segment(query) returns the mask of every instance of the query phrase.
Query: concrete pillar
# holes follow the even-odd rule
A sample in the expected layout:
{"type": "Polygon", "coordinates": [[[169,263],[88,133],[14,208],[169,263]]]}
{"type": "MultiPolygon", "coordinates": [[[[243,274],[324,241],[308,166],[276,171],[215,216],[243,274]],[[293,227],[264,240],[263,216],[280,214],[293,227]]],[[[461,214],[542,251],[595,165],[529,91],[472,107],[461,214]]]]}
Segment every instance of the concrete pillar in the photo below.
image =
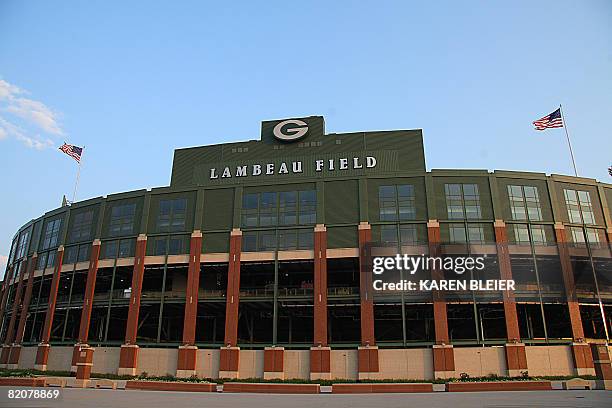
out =
{"type": "Polygon", "coordinates": [[[74,347],[73,356],[71,366],[71,371],[76,373],[77,367],[77,362],[83,346],[87,346],[89,328],[96,281],[98,267],[98,263],[101,245],[101,241],[97,239],[93,241],[93,242],[90,254],[90,259],[85,290],[79,330],[79,335],[77,344],[74,347]]]}
{"type": "Polygon", "coordinates": [[[271,379],[284,379],[284,347],[265,347],[264,352],[264,379],[268,380],[271,379]]]}
{"type": "MultiPolygon", "coordinates": [[[[525,346],[521,341],[518,319],[514,294],[512,291],[503,291],[502,293],[507,334],[507,343],[505,347],[505,353],[507,366],[508,376],[513,377],[519,376],[528,371],[525,346]]],[[[501,220],[495,220],[494,226],[496,242],[498,261],[500,272],[500,279],[507,280],[513,280],[508,244],[507,230],[505,222],[501,220]]]]}
{"type": "Polygon", "coordinates": [[[38,257],[36,251],[32,257],[29,267],[28,280],[23,301],[18,325],[14,340],[12,344],[7,368],[14,369],[18,368],[21,349],[21,343],[23,339],[29,306],[31,300],[33,287],[34,273],[36,266],[38,257]]]}
{"type": "Polygon", "coordinates": [[[376,344],[374,332],[374,316],[372,278],[371,263],[371,245],[372,237],[370,224],[367,222],[361,222],[358,227],[359,251],[360,285],[361,334],[361,345],[358,350],[358,373],[359,379],[367,379],[372,377],[372,373],[379,373],[378,354],[378,348],[376,344]]]}
{"type": "Polygon", "coordinates": [[[196,324],[198,305],[199,279],[200,277],[200,261],[202,249],[202,233],[198,230],[193,232],[191,236],[189,265],[186,292],[186,299],[184,317],[183,342],[178,351],[177,377],[190,377],[196,374],[197,352],[197,348],[195,345],[196,324]]]}
{"type": "MultiPolygon", "coordinates": [[[[443,292],[439,291],[432,291],[434,321],[435,341],[433,348],[433,356],[434,378],[450,378],[455,376],[454,349],[449,343],[447,312],[445,297],[443,292]]],[[[429,220],[427,224],[428,238],[429,256],[436,257],[441,256],[441,240],[440,225],[437,220],[429,220]]],[[[439,280],[444,279],[443,271],[433,268],[431,274],[433,280],[439,280]]]]}
{"type": "Polygon", "coordinates": [[[119,367],[118,372],[119,375],[136,375],[137,367],[138,353],[139,349],[136,343],[142,286],[144,271],[144,260],[146,252],[147,235],[141,234],[137,239],[132,280],[132,287],[126,328],[125,343],[121,346],[119,367]]]}
{"type": "Polygon", "coordinates": [[[327,331],[328,319],[327,296],[328,285],[327,284],[327,259],[326,255],[327,243],[327,236],[326,227],[322,224],[318,224],[314,230],[314,334],[313,338],[314,347],[311,347],[310,356],[310,377],[312,380],[323,379],[331,379],[330,358],[330,349],[328,346],[328,336],[327,331]]]}
{"type": "Polygon", "coordinates": [[[24,277],[29,266],[27,263],[24,268],[25,259],[20,267],[19,277],[12,308],[10,321],[6,332],[5,339],[0,356],[0,365],[5,366],[8,364],[11,347],[14,339],[16,319],[21,302],[21,298],[23,291],[23,285],[24,277]]]}
{"type": "Polygon", "coordinates": [[[239,305],[240,275],[240,261],[242,232],[238,229],[233,229],[230,236],[230,246],[228,272],[228,283],[226,297],[226,307],[225,338],[224,343],[226,346],[221,348],[220,353],[220,367],[219,378],[238,378],[239,356],[240,350],[237,346],[238,315],[239,305]]]}
{"type": "Polygon", "coordinates": [[[46,314],[45,322],[41,338],[41,341],[38,346],[35,364],[35,369],[46,371],[49,351],[50,347],[49,342],[53,321],[56,303],[61,271],[63,260],[64,250],[64,246],[59,246],[55,262],[54,274],[52,280],[50,289],[49,298],[46,314]]]}
{"type": "Polygon", "coordinates": [[[577,375],[594,375],[594,369],[592,357],[590,349],[584,338],[584,334],[578,301],[576,297],[575,285],[573,272],[568,245],[567,233],[563,224],[557,221],[554,226],[558,249],[562,273],[565,289],[573,338],[572,351],[574,364],[577,375]]]}

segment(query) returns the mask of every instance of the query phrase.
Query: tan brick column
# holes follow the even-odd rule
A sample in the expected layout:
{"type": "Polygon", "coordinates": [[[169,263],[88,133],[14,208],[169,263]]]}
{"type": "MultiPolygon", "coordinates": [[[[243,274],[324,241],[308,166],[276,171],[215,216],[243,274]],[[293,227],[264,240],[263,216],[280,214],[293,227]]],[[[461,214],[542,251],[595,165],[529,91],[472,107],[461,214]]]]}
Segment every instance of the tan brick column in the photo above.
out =
{"type": "Polygon", "coordinates": [[[11,347],[14,339],[15,332],[14,332],[18,310],[20,304],[23,291],[23,283],[26,272],[31,262],[31,258],[24,268],[23,263],[20,269],[19,278],[13,303],[10,321],[6,332],[5,339],[0,356],[0,365],[6,366],[8,364],[11,347]]]}
{"type": "Polygon", "coordinates": [[[567,233],[563,224],[558,222],[554,226],[558,249],[562,273],[565,289],[573,338],[572,349],[573,359],[577,375],[594,375],[594,368],[592,356],[590,349],[584,338],[584,334],[578,301],[576,297],[575,285],[573,272],[568,245],[567,233]]]}
{"type": "Polygon", "coordinates": [[[80,322],[78,342],[74,345],[71,367],[71,372],[76,372],[78,359],[81,348],[88,347],[87,342],[91,316],[92,306],[95,291],[95,287],[98,268],[98,263],[101,245],[101,241],[97,239],[93,241],[90,255],[90,259],[85,290],[80,322]]]}
{"type": "MultiPolygon", "coordinates": [[[[507,365],[508,375],[512,377],[522,375],[522,372],[527,371],[527,364],[525,346],[521,341],[517,312],[514,294],[512,291],[503,291],[502,294],[508,342],[505,347],[505,353],[507,365]]],[[[509,253],[507,231],[505,222],[502,220],[495,220],[494,226],[496,242],[500,279],[505,280],[512,280],[513,278],[509,253]]]]}
{"type": "Polygon", "coordinates": [[[33,287],[34,273],[38,258],[36,251],[32,256],[29,267],[28,280],[23,301],[22,304],[19,321],[13,344],[12,343],[8,364],[8,369],[14,369],[18,367],[21,349],[21,343],[23,339],[29,306],[31,299],[33,287]]]}
{"type": "MultiPolygon", "coordinates": [[[[432,294],[433,304],[435,343],[433,347],[433,356],[434,378],[449,378],[455,376],[454,350],[449,343],[447,312],[446,303],[443,292],[435,291],[432,294]]],[[[430,220],[427,224],[428,238],[429,256],[436,257],[441,256],[441,242],[440,225],[437,220],[430,220]]],[[[445,279],[442,271],[435,268],[431,270],[432,279],[435,280],[445,279]]]]}
{"type": "Polygon", "coordinates": [[[50,289],[49,298],[46,314],[45,322],[41,338],[41,341],[38,346],[35,364],[35,369],[46,371],[47,364],[50,347],[49,342],[53,321],[56,303],[61,271],[63,261],[64,247],[59,245],[55,262],[54,274],[52,280],[50,289]]]}
{"type": "Polygon", "coordinates": [[[141,234],[137,239],[132,280],[132,287],[126,328],[125,343],[121,346],[119,367],[118,372],[119,375],[136,375],[139,348],[136,342],[137,336],[139,315],[144,269],[144,260],[146,253],[147,235],[141,234]]]}
{"type": "Polygon", "coordinates": [[[599,389],[612,390],[612,367],[608,347],[606,344],[590,344],[594,365],[595,373],[597,377],[597,388],[599,389]]]}
{"type": "Polygon", "coordinates": [[[225,345],[220,351],[220,378],[238,378],[239,356],[240,350],[237,346],[238,317],[239,303],[240,277],[240,264],[242,233],[239,229],[233,229],[230,236],[230,246],[228,272],[228,278],[226,298],[225,345]]]}
{"type": "Polygon", "coordinates": [[[358,349],[358,378],[362,379],[375,378],[374,374],[379,372],[378,350],[375,339],[374,330],[374,315],[372,279],[372,272],[369,268],[368,262],[371,260],[371,244],[372,238],[371,227],[368,222],[361,222],[358,227],[359,251],[360,285],[361,334],[361,344],[358,349]]]}
{"type": "Polygon", "coordinates": [[[201,231],[197,230],[191,234],[188,276],[187,281],[185,310],[184,315],[183,344],[179,347],[178,354],[177,371],[176,373],[177,377],[190,377],[196,374],[197,353],[196,340],[196,325],[198,305],[199,280],[200,276],[200,262],[202,250],[202,235],[201,231]]]}
{"type": "Polygon", "coordinates": [[[328,346],[328,335],[327,331],[328,319],[327,294],[328,287],[327,280],[327,258],[326,254],[327,244],[327,234],[326,227],[322,224],[318,224],[314,230],[314,332],[313,341],[314,345],[311,349],[310,354],[310,376],[311,380],[324,379],[331,379],[330,356],[330,349],[328,346]]]}

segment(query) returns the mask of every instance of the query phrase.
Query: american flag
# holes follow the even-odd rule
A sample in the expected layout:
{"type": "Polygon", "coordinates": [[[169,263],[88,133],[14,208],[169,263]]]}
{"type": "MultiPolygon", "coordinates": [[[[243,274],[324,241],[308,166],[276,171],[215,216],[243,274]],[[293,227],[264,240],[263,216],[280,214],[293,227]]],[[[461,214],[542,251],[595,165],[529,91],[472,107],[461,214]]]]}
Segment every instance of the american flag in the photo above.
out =
{"type": "Polygon", "coordinates": [[[548,128],[560,128],[564,126],[560,108],[553,112],[533,122],[535,129],[540,131],[544,130],[548,128]]]}
{"type": "Polygon", "coordinates": [[[83,148],[76,146],[64,143],[59,149],[59,150],[68,155],[74,159],[80,164],[83,148]]]}

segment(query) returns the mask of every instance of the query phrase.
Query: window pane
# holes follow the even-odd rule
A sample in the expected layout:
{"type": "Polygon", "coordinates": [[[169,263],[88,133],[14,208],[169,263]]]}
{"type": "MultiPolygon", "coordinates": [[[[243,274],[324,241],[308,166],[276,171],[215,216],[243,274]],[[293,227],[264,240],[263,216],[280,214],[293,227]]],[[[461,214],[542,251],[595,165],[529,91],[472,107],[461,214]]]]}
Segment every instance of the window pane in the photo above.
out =
{"type": "Polygon", "coordinates": [[[396,225],[385,225],[381,226],[381,242],[385,244],[396,244],[398,243],[398,239],[397,234],[398,234],[396,225]]]}
{"type": "Polygon", "coordinates": [[[412,245],[417,243],[417,230],[415,225],[400,225],[400,241],[402,245],[412,245]]]}
{"type": "Polygon", "coordinates": [[[297,223],[297,192],[293,191],[287,192],[280,192],[280,200],[279,215],[280,225],[293,225],[297,223]]]}
{"type": "Polygon", "coordinates": [[[316,223],[316,191],[312,190],[305,191],[299,191],[299,224],[302,225],[312,224],[316,223]]]}
{"type": "Polygon", "coordinates": [[[242,250],[246,252],[253,252],[257,251],[257,233],[255,232],[244,232],[242,236],[242,250]]]}
{"type": "Polygon", "coordinates": [[[449,229],[450,241],[453,243],[465,243],[466,241],[466,234],[464,225],[460,224],[449,224],[449,229]]]}

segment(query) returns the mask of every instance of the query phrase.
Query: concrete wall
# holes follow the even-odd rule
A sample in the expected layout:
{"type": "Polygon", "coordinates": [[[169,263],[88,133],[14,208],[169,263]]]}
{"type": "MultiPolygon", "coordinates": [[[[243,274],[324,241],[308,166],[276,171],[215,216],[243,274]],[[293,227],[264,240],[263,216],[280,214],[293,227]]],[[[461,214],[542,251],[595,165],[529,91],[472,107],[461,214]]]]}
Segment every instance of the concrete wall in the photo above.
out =
{"type": "Polygon", "coordinates": [[[379,349],[379,367],[380,371],[378,375],[374,375],[373,378],[386,379],[433,379],[433,357],[431,349],[379,349]]]}
{"type": "Polygon", "coordinates": [[[306,379],[310,379],[310,350],[285,350],[284,355],[284,370],[286,379],[291,379],[295,378],[306,379]]]}
{"type": "Polygon", "coordinates": [[[220,353],[219,349],[198,349],[197,353],[196,368],[196,375],[201,378],[219,378],[219,369],[220,353]]]}
{"type": "Polygon", "coordinates": [[[358,352],[356,349],[352,350],[334,350],[332,349],[330,354],[331,364],[331,379],[358,379],[358,352]]]}
{"type": "Polygon", "coordinates": [[[466,373],[471,377],[479,377],[493,374],[503,376],[507,375],[507,367],[505,357],[505,347],[455,347],[454,351],[456,374],[458,376],[462,373],[466,373]]]}
{"type": "Polygon", "coordinates": [[[19,368],[24,369],[32,369],[34,368],[37,351],[37,346],[31,347],[22,347],[20,354],[19,364],[19,368]]]}
{"type": "Polygon", "coordinates": [[[51,346],[49,353],[47,368],[48,370],[59,371],[71,371],[71,366],[73,350],[72,346],[67,347],[57,346],[51,346]]]}
{"type": "Polygon", "coordinates": [[[150,376],[176,375],[178,352],[178,348],[140,348],[139,351],[137,366],[138,366],[138,373],[146,372],[150,376]]]}
{"type": "Polygon", "coordinates": [[[558,346],[526,346],[526,353],[528,370],[530,375],[562,376],[575,374],[573,363],[572,354],[570,346],[562,345],[558,346]]]}
{"type": "Polygon", "coordinates": [[[264,350],[240,350],[239,371],[239,378],[263,378],[264,356],[264,350]]]}
{"type": "Polygon", "coordinates": [[[120,352],[120,347],[94,347],[93,362],[92,373],[109,373],[116,374],[119,366],[120,352]]]}

